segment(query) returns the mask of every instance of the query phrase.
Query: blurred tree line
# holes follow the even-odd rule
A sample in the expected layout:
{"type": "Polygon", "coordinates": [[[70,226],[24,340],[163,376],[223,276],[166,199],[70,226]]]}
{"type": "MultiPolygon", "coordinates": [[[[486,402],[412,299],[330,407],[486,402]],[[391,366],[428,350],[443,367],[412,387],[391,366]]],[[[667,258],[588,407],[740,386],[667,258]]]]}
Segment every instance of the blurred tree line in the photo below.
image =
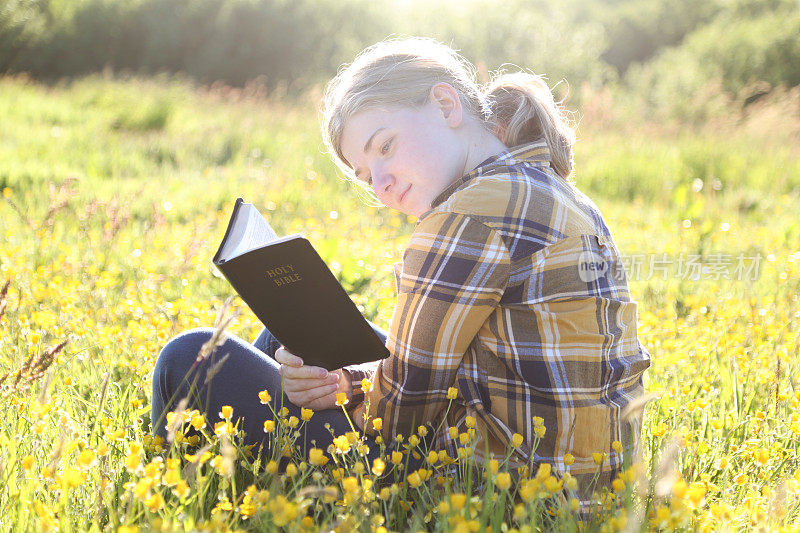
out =
{"type": "Polygon", "coordinates": [[[483,75],[509,63],[546,74],[552,84],[564,78],[573,87],[624,86],[640,95],[646,105],[661,106],[672,101],[677,113],[691,113],[679,107],[698,100],[697,95],[724,92],[746,100],[771,87],[800,85],[800,0],[508,0],[503,2],[482,0],[121,0],[0,0],[0,73],[26,72],[41,80],[54,80],[107,69],[132,73],[183,72],[204,84],[218,80],[236,86],[258,77],[267,89],[301,90],[325,81],[364,47],[388,36],[427,35],[451,44],[478,65],[483,75]]]}

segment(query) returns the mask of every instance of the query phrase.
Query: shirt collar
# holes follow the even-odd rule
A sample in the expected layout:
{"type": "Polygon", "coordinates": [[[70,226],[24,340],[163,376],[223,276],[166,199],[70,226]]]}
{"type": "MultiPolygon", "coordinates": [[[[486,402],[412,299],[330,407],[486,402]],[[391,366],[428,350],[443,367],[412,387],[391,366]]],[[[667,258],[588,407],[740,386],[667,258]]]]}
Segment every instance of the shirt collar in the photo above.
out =
{"type": "Polygon", "coordinates": [[[509,148],[484,160],[472,170],[445,188],[431,203],[431,210],[442,203],[454,193],[477,176],[483,175],[498,167],[502,167],[517,163],[528,163],[538,166],[548,166],[551,160],[549,149],[544,139],[539,139],[535,141],[509,148]]]}

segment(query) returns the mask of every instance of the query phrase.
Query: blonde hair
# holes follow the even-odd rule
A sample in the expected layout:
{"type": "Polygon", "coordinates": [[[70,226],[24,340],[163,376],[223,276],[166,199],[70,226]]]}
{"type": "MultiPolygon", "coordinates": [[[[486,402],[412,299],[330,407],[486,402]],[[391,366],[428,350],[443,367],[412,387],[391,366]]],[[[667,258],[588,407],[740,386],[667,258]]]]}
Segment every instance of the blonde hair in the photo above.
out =
{"type": "Polygon", "coordinates": [[[442,81],[455,87],[465,112],[480,121],[509,148],[544,138],[551,153],[551,167],[566,180],[572,172],[574,131],[560,102],[555,101],[551,91],[540,76],[523,72],[498,74],[483,88],[476,81],[476,70],[473,65],[448,46],[431,39],[415,37],[382,41],[362,51],[351,64],[341,69],[326,87],[322,103],[322,134],[328,151],[344,174],[358,183],[341,150],[341,138],[345,122],[357,112],[368,109],[395,109],[405,107],[420,108],[427,102],[431,88],[442,81]]]}

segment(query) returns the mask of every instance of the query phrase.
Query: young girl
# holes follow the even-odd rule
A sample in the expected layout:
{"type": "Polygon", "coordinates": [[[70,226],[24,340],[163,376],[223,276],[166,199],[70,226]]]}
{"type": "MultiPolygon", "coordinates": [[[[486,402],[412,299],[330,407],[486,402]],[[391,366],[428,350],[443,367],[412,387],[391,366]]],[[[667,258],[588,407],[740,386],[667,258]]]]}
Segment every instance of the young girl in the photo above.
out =
{"type": "MultiPolygon", "coordinates": [[[[318,410],[309,423],[307,439],[323,449],[332,441],[326,423],[337,436],[350,429],[342,412],[336,409],[336,393],[346,392],[355,421],[373,445],[378,434],[388,444],[399,434],[407,436],[428,425],[430,444],[457,458],[458,436],[475,423],[478,460],[486,460],[485,453],[501,455],[518,432],[514,463],[521,464],[531,457],[577,477],[582,487],[599,471],[601,484],[609,484],[640,444],[640,415],[623,418],[623,409],[643,394],[642,373],[649,365],[649,354],[638,341],[636,304],[631,301],[617,249],[597,207],[570,183],[574,134],[544,81],[526,72],[500,76],[481,89],[474,80],[474,68],[449,47],[427,39],[383,41],[367,49],[329,83],[324,100],[323,136],[332,156],[345,173],[371,189],[383,205],[418,218],[397,274],[398,299],[385,342],[391,355],[382,361],[328,372],[320,368],[303,366],[301,358],[284,350],[265,330],[253,346],[232,336],[218,352],[231,354],[208,388],[206,413],[215,418],[222,404],[233,406],[251,443],[263,439],[262,422],[272,415],[258,403],[258,391],[268,389],[276,406],[281,398],[294,414],[302,405],[318,410]],[[372,383],[369,391],[361,390],[364,377],[372,383]]],[[[175,338],[162,350],[155,369],[153,421],[163,418],[170,397],[180,397],[181,382],[212,330],[194,330],[175,338]]]]}

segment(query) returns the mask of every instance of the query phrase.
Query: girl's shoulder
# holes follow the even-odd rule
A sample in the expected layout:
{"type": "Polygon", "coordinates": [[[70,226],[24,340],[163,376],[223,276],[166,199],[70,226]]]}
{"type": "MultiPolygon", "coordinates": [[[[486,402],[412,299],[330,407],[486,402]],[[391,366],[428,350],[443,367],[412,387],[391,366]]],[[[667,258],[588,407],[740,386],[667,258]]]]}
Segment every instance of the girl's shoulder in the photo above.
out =
{"type": "Polygon", "coordinates": [[[591,199],[575,186],[546,167],[519,162],[490,169],[461,184],[448,198],[428,212],[429,216],[439,213],[446,213],[473,218],[511,238],[517,236],[535,234],[540,235],[543,242],[551,243],[563,238],[576,235],[595,234],[608,236],[608,228],[600,211],[591,199]]]}

